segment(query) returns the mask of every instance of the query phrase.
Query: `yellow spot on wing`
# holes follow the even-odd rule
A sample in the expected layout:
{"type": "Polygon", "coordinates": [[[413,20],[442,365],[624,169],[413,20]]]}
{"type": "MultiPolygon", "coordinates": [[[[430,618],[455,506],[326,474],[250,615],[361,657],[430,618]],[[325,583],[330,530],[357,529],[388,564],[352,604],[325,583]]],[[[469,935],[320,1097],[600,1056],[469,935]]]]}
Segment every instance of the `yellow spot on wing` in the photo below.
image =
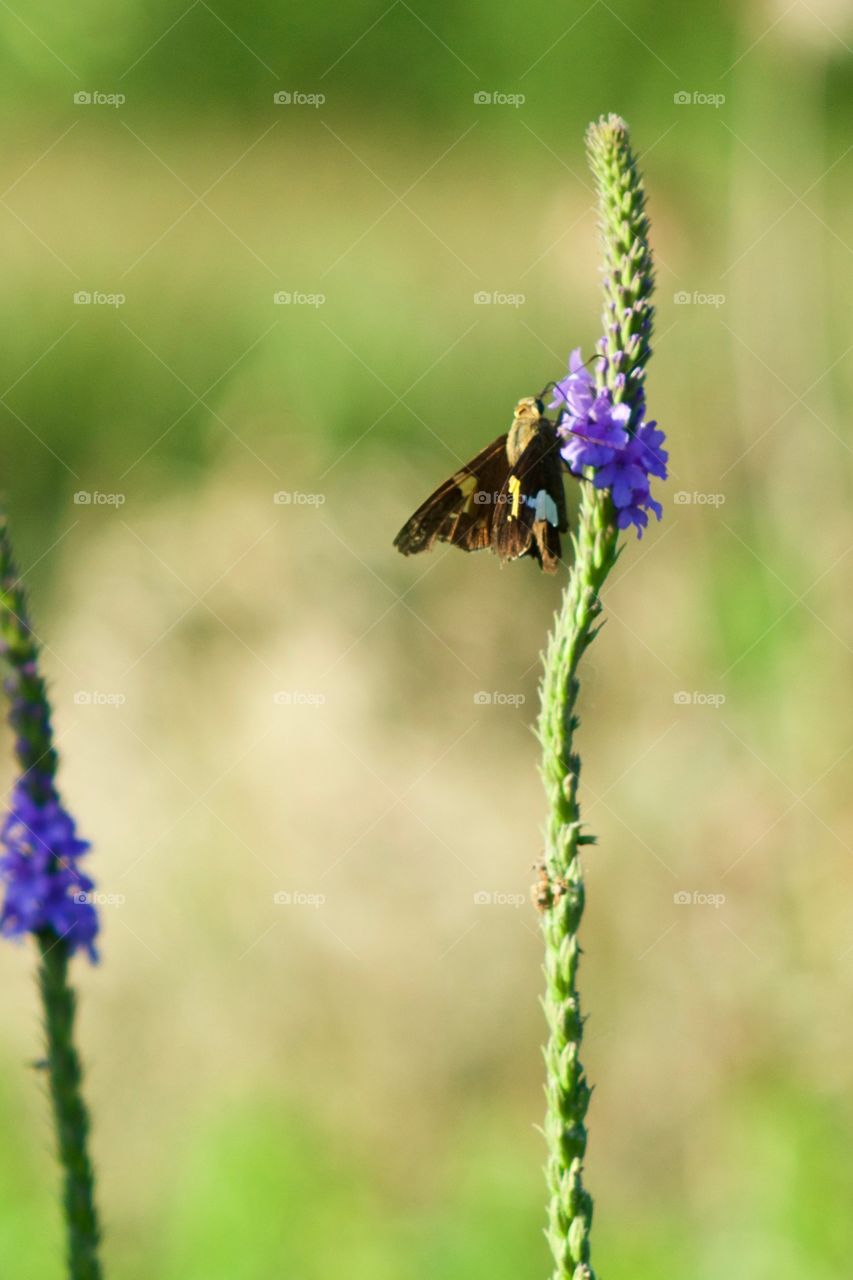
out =
{"type": "Polygon", "coordinates": [[[477,476],[468,472],[460,472],[455,474],[453,478],[463,495],[467,497],[473,492],[477,484],[477,476]]]}
{"type": "Polygon", "coordinates": [[[473,510],[473,498],[478,485],[478,479],[476,475],[469,472],[459,472],[454,475],[453,479],[460,491],[464,500],[464,504],[462,510],[467,513],[473,510]]]}
{"type": "Polygon", "coordinates": [[[512,496],[512,506],[509,519],[517,519],[519,510],[521,495],[521,483],[518,476],[512,475],[509,481],[509,490],[512,496]]]}

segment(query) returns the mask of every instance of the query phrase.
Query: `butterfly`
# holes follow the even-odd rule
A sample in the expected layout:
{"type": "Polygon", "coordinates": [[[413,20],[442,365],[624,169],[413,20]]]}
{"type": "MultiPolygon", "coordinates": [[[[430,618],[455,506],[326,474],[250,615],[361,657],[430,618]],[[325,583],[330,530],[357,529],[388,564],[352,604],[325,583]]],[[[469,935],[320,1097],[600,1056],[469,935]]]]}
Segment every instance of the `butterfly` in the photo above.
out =
{"type": "Polygon", "coordinates": [[[544,402],[538,397],[528,397],[518,401],[510,430],[496,439],[438,487],[414,513],[395,537],[394,544],[405,556],[428,550],[438,541],[448,542],[468,552],[489,548],[505,562],[529,555],[547,572],[555,573],[561,557],[560,533],[568,529],[559,439],[554,424],[545,415],[544,402]]]}

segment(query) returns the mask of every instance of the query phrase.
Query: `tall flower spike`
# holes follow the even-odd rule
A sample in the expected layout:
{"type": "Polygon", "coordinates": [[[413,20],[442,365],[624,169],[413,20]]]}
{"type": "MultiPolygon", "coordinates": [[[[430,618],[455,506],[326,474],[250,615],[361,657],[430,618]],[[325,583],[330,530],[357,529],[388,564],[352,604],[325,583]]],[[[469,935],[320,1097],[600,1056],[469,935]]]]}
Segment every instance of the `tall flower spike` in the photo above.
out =
{"type": "Polygon", "coordinates": [[[653,314],[651,299],[654,280],[651,255],[646,238],[648,229],[643,187],[628,145],[624,122],[611,116],[590,128],[587,139],[589,157],[599,190],[600,220],[605,253],[604,336],[598,341],[598,367],[594,376],[582,364],[579,351],[571,352],[568,377],[557,385],[558,429],[563,440],[562,455],[571,472],[610,492],[619,529],[635,526],[639,537],[648,523],[649,510],[660,519],[663,510],[650,492],[650,477],[666,478],[667,454],[663,448],[664,436],[654,421],[645,421],[644,375],[649,354],[653,314]]]}
{"type": "Polygon", "coordinates": [[[649,223],[645,208],[645,191],[631,148],[626,124],[619,116],[611,115],[590,126],[587,132],[587,155],[596,183],[599,207],[599,221],[604,254],[604,304],[602,318],[604,334],[597,347],[604,359],[596,372],[597,386],[609,389],[615,403],[627,403],[635,416],[642,408],[645,368],[651,353],[650,344],[654,313],[651,300],[654,287],[654,266],[648,239],[649,223]]]}
{"type": "Polygon", "coordinates": [[[5,687],[10,702],[9,721],[15,735],[15,752],[20,770],[0,836],[0,873],[5,889],[0,928],[5,935],[49,934],[62,940],[70,954],[82,946],[95,959],[94,941],[98,928],[97,914],[90,898],[94,885],[78,868],[78,859],[90,849],[87,842],[78,838],[73,819],[62,805],[55,784],[57,757],[53,742],[50,705],[38,664],[39,649],[28,618],[26,597],[14,564],[7,525],[4,517],[0,526],[0,649],[9,667],[5,687]]]}
{"type": "Polygon", "coordinates": [[[69,1280],[100,1280],[102,1274],[98,1257],[99,1233],[94,1198],[94,1176],[88,1153],[89,1120],[81,1089],[82,1071],[74,1041],[75,995],[68,979],[69,959],[78,948],[85,948],[93,960],[98,921],[90,896],[94,884],[78,869],[77,860],[90,846],[77,836],[73,819],[62,806],[55,784],[57,757],[53,743],[49,700],[38,666],[39,647],[28,618],[27,603],[14,562],[6,518],[0,512],[0,649],[10,671],[4,684],[10,701],[9,720],[15,734],[15,752],[20,770],[0,837],[3,848],[0,871],[5,887],[1,929],[12,936],[29,933],[35,937],[40,953],[39,985],[44,1014],[48,1075],[57,1136],[58,1155],[63,1169],[69,1280]]]}
{"type": "MultiPolygon", "coordinates": [[[[545,1012],[549,1034],[545,1050],[548,1213],[547,1234],[553,1258],[553,1280],[596,1280],[590,1262],[591,1198],[584,1185],[583,1164],[587,1142],[586,1116],[591,1092],[580,1057],[584,1024],[578,987],[579,937],[585,894],[581,850],[595,840],[583,830],[578,794],[581,761],[575,747],[580,659],[599,629],[600,592],[618,555],[619,528],[625,523],[615,486],[583,483],[571,574],[547,644],[542,681],[538,734],[542,747],[542,774],[549,805],[545,854],[535,891],[544,937],[545,1012]]],[[[575,420],[585,419],[586,437],[576,436],[577,444],[611,452],[587,454],[585,464],[595,469],[626,450],[625,433],[632,448],[646,447],[647,441],[636,434],[644,416],[644,373],[650,350],[653,274],[643,190],[623,120],[611,115],[591,126],[587,136],[588,156],[597,186],[605,265],[604,335],[594,376],[581,368],[580,357],[574,352],[567,381],[557,389],[575,420]]]]}

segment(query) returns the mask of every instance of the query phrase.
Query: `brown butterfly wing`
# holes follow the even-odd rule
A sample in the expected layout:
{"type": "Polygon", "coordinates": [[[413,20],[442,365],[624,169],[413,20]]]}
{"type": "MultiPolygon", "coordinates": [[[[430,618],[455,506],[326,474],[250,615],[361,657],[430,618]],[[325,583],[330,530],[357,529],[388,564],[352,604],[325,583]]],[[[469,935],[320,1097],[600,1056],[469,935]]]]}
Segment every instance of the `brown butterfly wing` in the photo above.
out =
{"type": "Polygon", "coordinates": [[[492,546],[502,560],[511,560],[526,555],[532,556],[546,572],[555,573],[561,558],[560,533],[569,529],[558,440],[550,423],[544,423],[530,441],[515,466],[509,470],[502,496],[493,518],[492,546]]]}
{"type": "Polygon", "coordinates": [[[436,541],[449,542],[467,551],[483,550],[491,544],[492,516],[508,475],[509,467],[506,451],[506,433],[495,440],[449,478],[416,510],[397,535],[393,544],[406,556],[430,549],[436,541]]]}

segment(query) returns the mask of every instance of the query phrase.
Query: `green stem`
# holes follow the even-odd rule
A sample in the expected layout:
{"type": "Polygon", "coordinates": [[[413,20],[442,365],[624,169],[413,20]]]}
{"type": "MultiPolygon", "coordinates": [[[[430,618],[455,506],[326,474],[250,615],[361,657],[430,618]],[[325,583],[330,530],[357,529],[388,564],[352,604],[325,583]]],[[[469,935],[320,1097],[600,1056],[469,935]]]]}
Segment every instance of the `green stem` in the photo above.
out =
{"type": "MultiPolygon", "coordinates": [[[[583,482],[575,544],[575,560],[548,643],[545,658],[538,729],[543,754],[542,771],[549,807],[545,854],[536,891],[545,943],[543,1003],[547,1021],[545,1134],[548,1150],[546,1173],[549,1194],[547,1234],[554,1261],[553,1280],[595,1280],[590,1263],[590,1233],[593,1204],[582,1177],[587,1141],[586,1118],[591,1092],[580,1057],[584,1023],[578,985],[579,939],[585,896],[581,850],[595,838],[583,833],[578,796],[580,758],[574,747],[579,689],[578,668],[583,654],[597,633],[603,585],[619,554],[618,533],[610,494],[583,482]]],[[[589,127],[587,153],[596,182],[605,266],[602,353],[595,375],[598,388],[630,406],[634,419],[641,413],[645,367],[651,350],[653,272],[644,191],[624,121],[612,115],[589,127]]]]}
{"type": "MultiPolygon", "coordinates": [[[[94,1175],[87,1147],[89,1120],[82,1094],[82,1070],[74,1042],[75,994],[68,980],[69,948],[51,929],[35,933],[41,960],[38,977],[44,1012],[48,1076],[57,1136],[58,1154],[64,1177],[64,1202],[69,1280],[100,1280],[102,1273],[97,1254],[99,1234],[94,1198],[94,1175]]],[[[16,566],[5,513],[0,510],[0,651],[9,669],[4,685],[10,701],[9,721],[15,734],[15,752],[21,769],[20,782],[38,807],[58,800],[55,785],[57,754],[54,747],[49,703],[45,682],[39,671],[39,644],[30,623],[26,597],[16,566]]],[[[56,870],[53,857],[49,869],[56,870]]]]}
{"type": "Polygon", "coordinates": [[[65,945],[50,932],[38,935],[40,953],[39,984],[44,1010],[48,1071],[57,1137],[58,1154],[64,1177],[64,1204],[67,1235],[68,1280],[101,1280],[102,1272],[98,1257],[99,1232],[94,1197],[94,1174],[87,1147],[89,1119],[82,1093],[82,1069],[74,1042],[75,994],[68,981],[68,954],[65,945]]]}
{"type": "Polygon", "coordinates": [[[578,663],[597,632],[596,622],[601,610],[599,592],[617,556],[617,539],[608,496],[584,484],[576,545],[576,559],[548,644],[541,690],[541,708],[538,729],[543,751],[542,771],[549,809],[545,855],[538,892],[545,946],[545,994],[543,1003],[547,1022],[545,1135],[548,1148],[546,1174],[549,1196],[547,1234],[554,1260],[553,1280],[595,1280],[589,1261],[592,1200],[582,1181],[587,1138],[585,1119],[591,1093],[580,1058],[583,1025],[578,984],[578,968],[581,951],[578,938],[585,897],[580,848],[593,840],[582,832],[578,792],[580,760],[572,745],[577,725],[578,663]]]}

